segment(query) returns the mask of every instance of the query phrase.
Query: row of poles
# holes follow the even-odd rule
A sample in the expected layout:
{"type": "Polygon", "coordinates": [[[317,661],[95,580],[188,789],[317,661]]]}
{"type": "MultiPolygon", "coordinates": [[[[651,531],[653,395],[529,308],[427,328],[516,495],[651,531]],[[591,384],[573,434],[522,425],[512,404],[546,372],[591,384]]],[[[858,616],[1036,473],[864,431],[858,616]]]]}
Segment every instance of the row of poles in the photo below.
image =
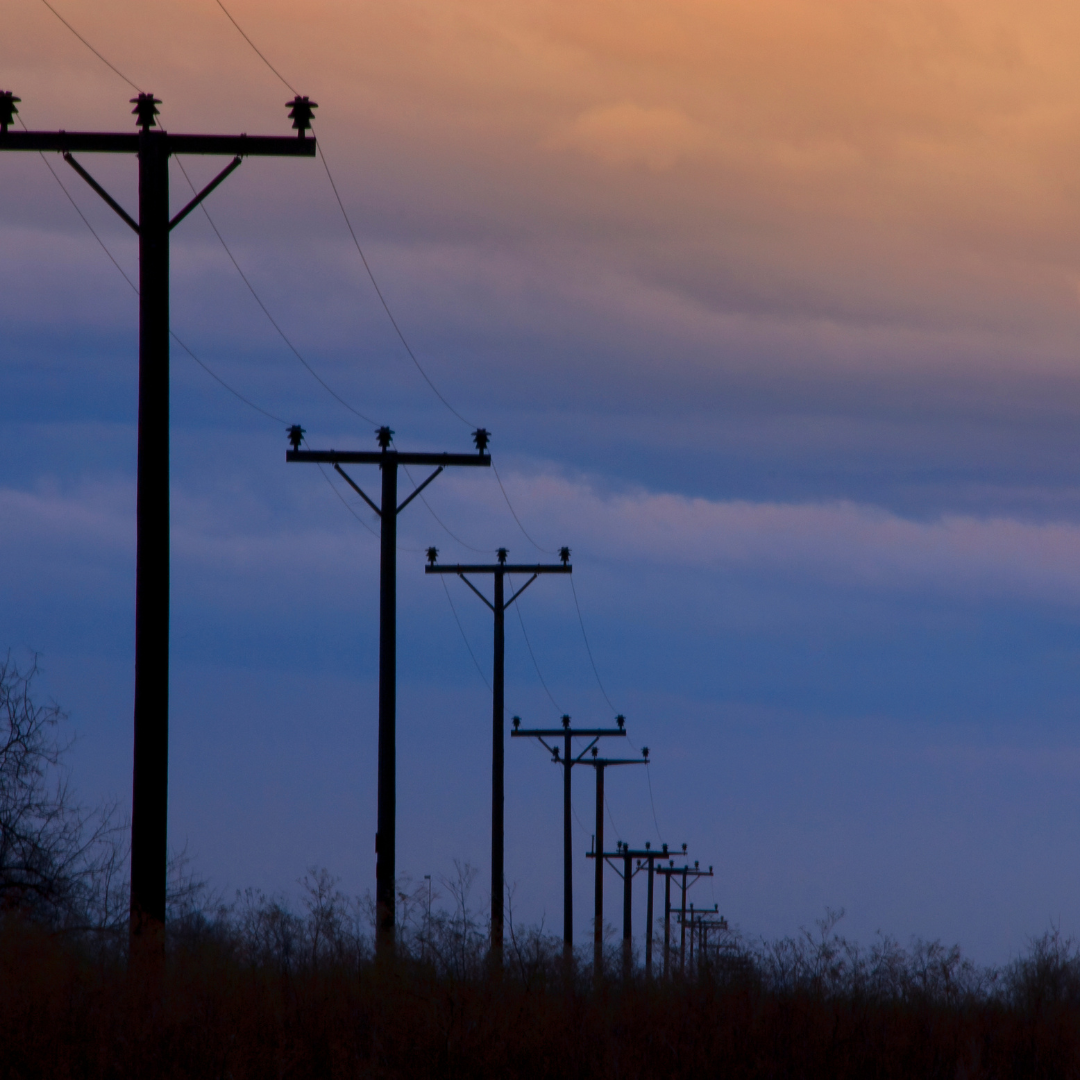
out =
{"type": "MultiPolygon", "coordinates": [[[[140,288],[134,732],[131,855],[130,937],[133,956],[153,959],[163,957],[167,867],[170,520],[169,485],[169,245],[171,232],[249,156],[316,157],[316,142],[310,131],[316,103],[299,95],[286,103],[296,136],[201,135],[165,133],[156,122],[160,100],[145,92],[132,99],[137,133],[11,131],[20,98],[0,90],[0,151],[57,152],[139,237],[140,288]],[[77,153],[136,154],[139,172],[139,215],[131,216],[73,155],[77,153]],[[169,215],[169,157],[180,153],[232,157],[232,161],[173,217],[169,215]]],[[[396,902],[396,568],[398,515],[447,467],[490,467],[489,434],[483,427],[473,433],[475,453],[414,453],[397,451],[389,426],[377,429],[378,451],[302,450],[304,429],[291,426],[286,461],[330,464],[379,517],[381,525],[377,820],[376,831],[376,938],[378,955],[385,956],[394,949],[396,902]],[[381,499],[372,499],[342,466],[376,464],[381,472],[381,499]],[[410,465],[434,470],[399,504],[398,469],[410,465]]],[[[523,729],[515,716],[511,736],[538,739],[563,769],[564,853],[564,950],[569,961],[573,948],[571,774],[573,766],[586,763],[594,768],[597,792],[596,832],[590,857],[596,859],[594,967],[602,968],[603,863],[615,862],[624,880],[623,964],[630,964],[630,881],[639,869],[648,868],[647,975],[652,973],[653,881],[657,873],[665,878],[665,973],[670,952],[671,878],[682,886],[680,964],[684,956],[687,928],[706,926],[686,911],[686,891],[690,882],[713,873],[669,859],[667,849],[634,851],[620,843],[615,853],[603,851],[604,772],[608,766],[648,763],[647,747],[640,759],[601,758],[596,745],[602,738],[626,736],[624,717],[618,717],[615,728],[574,728],[565,715],[560,728],[523,729]],[[590,740],[576,752],[575,739],[590,740]]],[[[569,548],[563,547],[558,564],[509,564],[503,547],[492,564],[438,564],[436,548],[428,548],[427,574],[457,574],[494,614],[494,662],[492,687],[491,960],[502,967],[504,923],[505,612],[540,575],[572,573],[569,548]],[[491,576],[495,594],[490,601],[469,578],[491,576]],[[507,598],[507,575],[527,576],[524,584],[507,598]]]]}

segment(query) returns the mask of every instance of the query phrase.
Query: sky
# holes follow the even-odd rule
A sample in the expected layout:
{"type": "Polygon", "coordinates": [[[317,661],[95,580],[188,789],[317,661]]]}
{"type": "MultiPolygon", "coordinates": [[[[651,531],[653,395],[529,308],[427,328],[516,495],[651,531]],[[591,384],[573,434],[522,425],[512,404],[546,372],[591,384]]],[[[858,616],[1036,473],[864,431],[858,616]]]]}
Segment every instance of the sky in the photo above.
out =
{"type": "MultiPolygon", "coordinates": [[[[1080,935],[1080,694],[1080,415],[1079,10],[1063,2],[802,0],[311,2],[232,0],[227,8],[289,85],[318,103],[315,127],[333,181],[384,298],[440,401],[399,340],[358,254],[321,160],[249,160],[205,203],[211,220],[281,333],[253,297],[205,215],[194,213],[172,234],[172,331],[260,414],[173,347],[170,842],[226,897],[247,886],[292,896],[309,866],[327,867],[352,894],[373,888],[377,680],[378,520],[341,482],[284,460],[286,423],[303,423],[310,446],[373,449],[376,424],[390,424],[400,449],[469,450],[474,426],[490,428],[497,473],[447,471],[399,521],[398,871],[445,894],[457,862],[481,868],[473,900],[485,904],[490,808],[491,615],[460,581],[423,575],[424,548],[436,544],[442,561],[485,561],[499,545],[524,562],[572,547],[574,576],[537,581],[507,619],[507,709],[528,724],[606,723],[625,712],[632,751],[647,744],[654,764],[609,775],[607,841],[680,845],[716,872],[693,892],[750,939],[788,934],[841,907],[845,934],[958,941],[979,962],[1004,963],[1051,926],[1080,935]]],[[[72,781],[87,800],[130,801],[138,298],[72,205],[72,199],[125,274],[138,280],[135,237],[60,158],[27,154],[0,154],[0,647],[40,658],[42,686],[72,717],[72,781]]],[[[14,89],[29,129],[133,130],[132,86],[157,94],[168,131],[288,134],[287,89],[212,0],[58,0],[52,6],[118,71],[111,70],[39,0],[10,0],[0,43],[0,89],[14,89]]],[[[507,744],[507,873],[515,919],[561,932],[560,776],[536,744],[507,744]]],[[[591,911],[592,776],[574,778],[576,933],[586,942],[591,911]]],[[[88,155],[83,162],[130,211],[138,205],[134,161],[88,155]]],[[[183,158],[171,165],[171,203],[178,209],[223,163],[183,158]]],[[[644,888],[637,884],[634,934],[643,934],[644,888]]],[[[612,873],[606,918],[622,916],[612,873]]]]}

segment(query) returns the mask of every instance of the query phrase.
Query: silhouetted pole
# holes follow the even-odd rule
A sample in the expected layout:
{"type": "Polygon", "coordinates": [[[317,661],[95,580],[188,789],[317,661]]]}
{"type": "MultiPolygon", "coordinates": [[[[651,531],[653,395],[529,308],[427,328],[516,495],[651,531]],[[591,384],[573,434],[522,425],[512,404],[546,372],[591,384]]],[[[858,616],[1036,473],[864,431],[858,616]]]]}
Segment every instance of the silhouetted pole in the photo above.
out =
{"type": "MultiPolygon", "coordinates": [[[[601,857],[596,857],[594,868],[594,981],[598,982],[602,979],[603,959],[603,871],[605,860],[601,857]]],[[[596,852],[602,856],[604,849],[604,774],[606,762],[593,761],[596,770],[595,845],[596,852]]]]}
{"type": "Polygon", "coordinates": [[[139,133],[9,131],[19,99],[8,91],[0,93],[0,149],[62,153],[65,160],[139,236],[140,274],[139,390],[138,394],[134,718],[130,888],[130,933],[132,948],[142,956],[163,955],[167,862],[170,548],[169,461],[169,232],[248,156],[316,156],[316,141],[306,136],[316,104],[298,96],[288,103],[298,137],[177,135],[157,127],[159,99],[145,92],[132,99],[139,133]],[[135,221],[73,157],[73,152],[137,154],[139,169],[139,221],[135,221]],[[170,220],[168,161],[173,154],[232,155],[235,160],[170,220]]]}
{"type": "Polygon", "coordinates": [[[569,563],[570,550],[567,546],[560,549],[561,564],[507,565],[507,548],[498,548],[496,564],[466,565],[437,565],[438,549],[430,546],[427,550],[429,564],[424,571],[429,574],[457,574],[494,614],[494,648],[492,690],[492,819],[491,842],[491,932],[490,952],[492,963],[501,968],[503,952],[505,884],[504,863],[504,743],[505,721],[504,683],[505,659],[505,612],[540,574],[568,574],[573,571],[569,563]],[[494,577],[494,602],[489,601],[467,578],[466,574],[490,574],[494,577]],[[504,578],[512,572],[532,575],[508,600],[504,600],[504,578]]]}
{"type": "Polygon", "coordinates": [[[625,736],[625,717],[617,715],[617,729],[571,729],[569,715],[563,715],[561,729],[520,729],[520,717],[514,717],[511,737],[535,737],[552,755],[552,761],[563,767],[563,853],[564,857],[563,918],[564,959],[569,966],[573,955],[573,908],[572,893],[571,772],[573,766],[582,762],[601,737],[625,736]],[[592,740],[575,759],[572,752],[572,739],[576,737],[584,737],[592,740]],[[559,737],[563,739],[562,751],[544,740],[559,737]]]}
{"type": "Polygon", "coordinates": [[[297,424],[287,429],[292,449],[286,453],[286,461],[330,464],[381,519],[378,774],[376,853],[376,945],[379,956],[388,956],[394,948],[396,908],[396,552],[397,515],[446,468],[452,466],[490,466],[491,458],[485,452],[490,436],[484,428],[473,433],[477,454],[424,453],[402,452],[390,448],[394,432],[387,426],[376,430],[380,451],[300,451],[304,430],[297,424]],[[342,464],[376,464],[382,471],[381,505],[376,505],[342,468],[342,464]],[[436,466],[435,471],[398,505],[397,500],[397,473],[399,465],[436,466]]]}
{"type": "Polygon", "coordinates": [[[686,940],[685,924],[686,908],[687,874],[687,870],[684,868],[681,878],[680,935],[680,975],[685,975],[685,962],[686,940]]]}
{"type": "MultiPolygon", "coordinates": [[[[664,944],[664,977],[668,978],[671,949],[671,915],[673,910],[671,902],[671,880],[673,876],[678,877],[681,888],[681,897],[679,913],[681,931],[680,944],[680,970],[684,969],[685,947],[686,891],[700,878],[714,876],[712,865],[707,871],[700,869],[699,863],[695,861],[692,867],[688,864],[676,867],[674,860],[669,860],[669,866],[657,866],[654,872],[665,877],[664,944]]],[[[683,843],[681,854],[686,855],[687,845],[683,843]]],[[[667,849],[665,844],[661,857],[667,854],[667,849]]]]}
{"type": "Polygon", "coordinates": [[[671,874],[664,874],[665,882],[665,909],[664,932],[664,975],[665,981],[669,975],[670,935],[670,917],[671,905],[670,896],[671,874]]]}
{"type": "Polygon", "coordinates": [[[573,763],[571,749],[571,736],[568,732],[564,737],[563,772],[563,795],[564,901],[563,906],[564,928],[564,956],[567,961],[572,959],[573,937],[572,855],[571,815],[572,811],[571,784],[571,772],[573,763]]]}
{"type": "Polygon", "coordinates": [[[625,982],[630,979],[632,962],[632,929],[631,925],[632,899],[632,879],[633,875],[632,860],[628,843],[623,848],[624,868],[623,873],[623,937],[622,948],[623,978],[625,982]]]}
{"type": "MultiPolygon", "coordinates": [[[[604,849],[604,773],[607,766],[649,764],[648,747],[643,748],[641,759],[617,759],[599,758],[597,749],[593,746],[591,759],[588,763],[594,767],[596,778],[596,795],[594,843],[596,851],[602,853],[604,849]]],[[[603,968],[603,874],[604,858],[596,858],[594,870],[594,980],[598,981],[602,978],[603,968]]]]}
{"type": "MultiPolygon", "coordinates": [[[[652,972],[653,923],[654,915],[654,857],[650,857],[648,863],[647,900],[647,925],[645,963],[645,974],[647,980],[651,980],[652,972]]],[[[666,845],[664,845],[664,854],[666,854],[666,845]]]]}

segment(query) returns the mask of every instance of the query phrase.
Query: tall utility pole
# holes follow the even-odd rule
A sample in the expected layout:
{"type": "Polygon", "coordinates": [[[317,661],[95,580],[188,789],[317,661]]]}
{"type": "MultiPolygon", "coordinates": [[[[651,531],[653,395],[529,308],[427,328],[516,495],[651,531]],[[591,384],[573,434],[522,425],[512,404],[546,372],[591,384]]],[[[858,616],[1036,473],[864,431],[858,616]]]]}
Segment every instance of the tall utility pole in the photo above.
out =
{"type": "Polygon", "coordinates": [[[438,548],[428,547],[429,564],[424,571],[429,574],[457,574],[494,614],[494,648],[492,690],[492,817],[491,840],[491,924],[490,958],[495,967],[501,968],[503,952],[504,902],[505,883],[504,870],[504,743],[505,721],[504,686],[505,658],[505,612],[541,574],[571,574],[569,547],[560,548],[560,564],[507,564],[507,548],[498,548],[496,564],[462,565],[437,565],[438,548]],[[494,601],[489,601],[468,578],[469,574],[492,574],[494,587],[494,601]],[[531,575],[527,581],[506,601],[504,579],[507,574],[531,575]]]}
{"type": "MultiPolygon", "coordinates": [[[[595,768],[596,792],[594,850],[602,853],[604,849],[604,781],[606,767],[611,766],[649,764],[647,747],[643,748],[642,758],[629,759],[599,758],[597,747],[592,747],[592,757],[586,762],[595,768]]],[[[605,858],[598,858],[595,863],[594,906],[594,981],[598,982],[602,979],[603,969],[603,870],[605,858]]]]}
{"type": "Polygon", "coordinates": [[[513,716],[511,737],[535,737],[552,755],[552,761],[563,767],[563,850],[564,872],[563,893],[564,935],[564,959],[569,965],[573,954],[572,844],[571,821],[572,810],[571,795],[571,772],[574,765],[581,764],[600,738],[625,736],[625,716],[616,716],[617,728],[572,729],[569,715],[563,715],[561,729],[520,729],[520,717],[513,716]],[[572,741],[575,737],[592,739],[576,758],[573,754],[572,741]],[[564,743],[561,755],[559,747],[550,745],[545,739],[562,737],[564,743]]]}
{"type": "Polygon", "coordinates": [[[396,593],[397,517],[414,498],[448,466],[490,466],[491,458],[486,452],[490,432],[480,427],[472,434],[477,454],[402,452],[390,448],[394,432],[387,426],[376,430],[380,451],[299,450],[305,431],[296,424],[288,432],[292,449],[286,452],[286,461],[330,464],[381,519],[379,689],[377,831],[375,836],[377,948],[380,955],[387,956],[393,951],[395,930],[396,820],[396,593]],[[382,472],[381,502],[377,505],[342,468],[342,464],[375,464],[382,472]],[[411,465],[435,467],[435,471],[401,502],[397,502],[398,467],[411,465]]]}
{"type": "Polygon", "coordinates": [[[169,134],[156,126],[160,100],[146,92],[131,101],[139,133],[10,131],[19,98],[9,91],[0,93],[0,151],[56,151],[139,236],[140,288],[134,730],[130,910],[131,945],[159,953],[164,947],[167,857],[170,547],[169,462],[169,239],[171,231],[248,156],[315,157],[317,143],[307,133],[316,104],[299,95],[288,103],[297,137],[169,134]],[[136,154],[139,167],[139,220],[129,215],[72,155],[76,152],[136,154]],[[173,154],[232,156],[234,161],[170,220],[168,160],[173,154]]]}

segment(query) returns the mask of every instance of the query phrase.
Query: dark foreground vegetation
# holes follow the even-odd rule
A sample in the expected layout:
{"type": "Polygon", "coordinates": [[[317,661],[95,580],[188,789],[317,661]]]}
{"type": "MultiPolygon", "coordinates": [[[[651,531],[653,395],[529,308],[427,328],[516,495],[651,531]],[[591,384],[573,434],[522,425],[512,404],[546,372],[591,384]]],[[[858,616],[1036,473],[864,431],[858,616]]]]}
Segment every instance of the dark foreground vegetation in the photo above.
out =
{"type": "Polygon", "coordinates": [[[484,916],[469,904],[475,872],[466,867],[438,889],[401,890],[397,956],[378,964],[371,955],[371,904],[344,896],[326,871],[304,877],[301,906],[249,891],[225,905],[183,871],[182,860],[172,867],[165,965],[159,981],[127,956],[126,825],[113,807],[82,808],[63,774],[62,712],[32,700],[33,665],[21,668],[0,660],[0,1079],[250,1078],[365,1077],[560,1078],[746,1077],[899,1078],[1080,1077],[1080,950],[1053,932],[1033,942],[1026,956],[1001,969],[981,969],[937,942],[903,947],[884,937],[868,949],[844,940],[833,915],[797,937],[770,943],[718,942],[670,978],[645,981],[638,956],[628,979],[614,950],[596,981],[587,956],[566,967],[558,940],[515,924],[511,902],[504,968],[495,973],[486,961],[484,916]]]}
{"type": "Polygon", "coordinates": [[[163,989],[158,997],[127,971],[121,936],[62,932],[9,913],[0,921],[0,1077],[141,1077],[500,1077],[1055,1077],[1080,1076],[1080,955],[1053,934],[1035,942],[1027,956],[1001,971],[978,970],[938,944],[903,949],[887,941],[863,953],[824,924],[819,934],[714,955],[687,977],[646,985],[639,970],[628,984],[615,972],[597,989],[583,964],[567,980],[556,943],[537,933],[515,934],[501,978],[487,970],[481,941],[466,911],[425,917],[403,942],[399,959],[383,967],[372,961],[369,938],[356,932],[355,913],[324,876],[313,880],[303,916],[252,895],[212,917],[191,911],[171,927],[163,989]]]}

